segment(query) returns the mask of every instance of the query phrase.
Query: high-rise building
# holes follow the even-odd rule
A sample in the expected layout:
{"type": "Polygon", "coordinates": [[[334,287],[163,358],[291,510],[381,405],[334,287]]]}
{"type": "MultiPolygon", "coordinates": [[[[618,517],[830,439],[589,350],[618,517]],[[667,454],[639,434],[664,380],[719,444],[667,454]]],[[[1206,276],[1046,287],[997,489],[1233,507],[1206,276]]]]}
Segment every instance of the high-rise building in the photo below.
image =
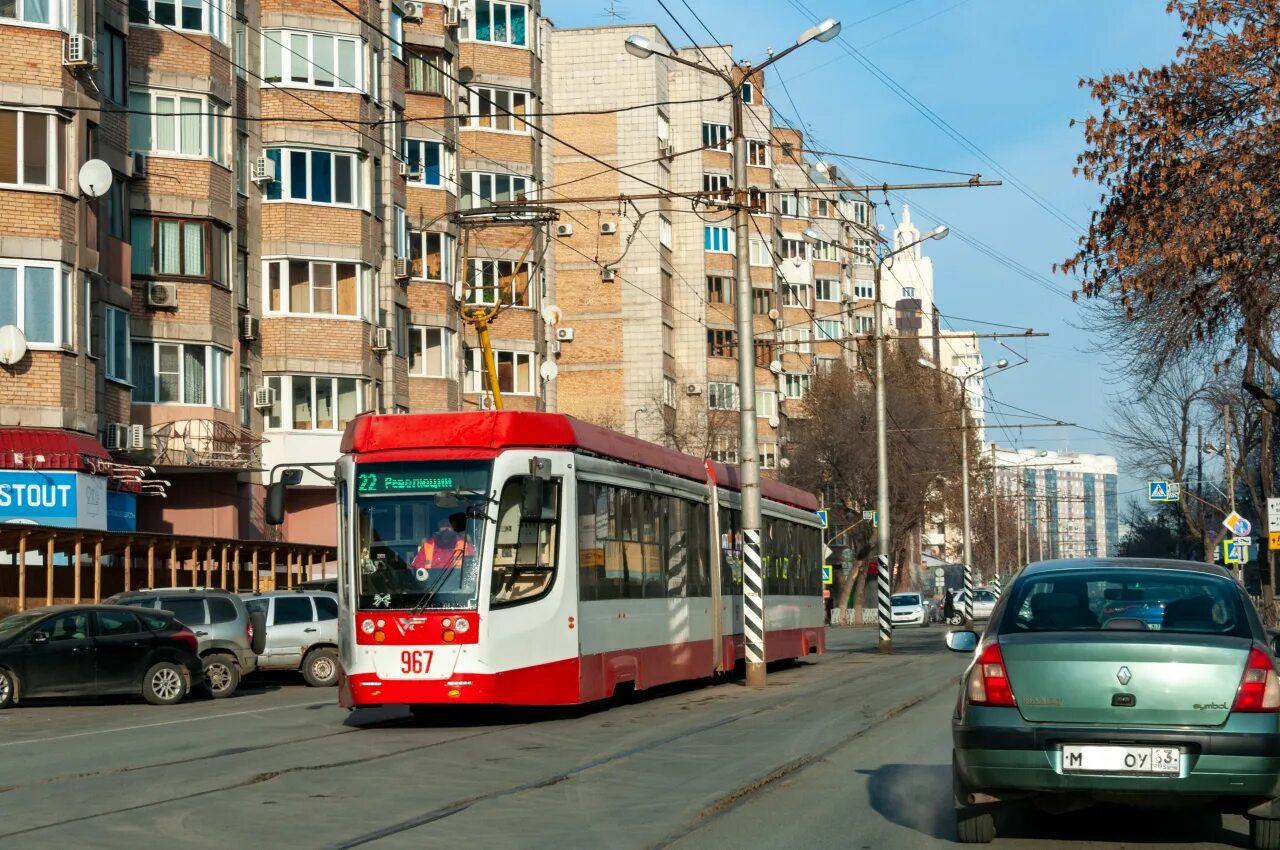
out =
{"type": "Polygon", "coordinates": [[[1033,450],[996,448],[995,455],[1001,491],[1005,498],[1019,504],[1020,530],[1030,550],[1024,553],[1024,561],[1064,558],[1114,556],[1119,540],[1118,468],[1116,459],[1112,456],[1071,452],[1038,452],[1033,450]]]}

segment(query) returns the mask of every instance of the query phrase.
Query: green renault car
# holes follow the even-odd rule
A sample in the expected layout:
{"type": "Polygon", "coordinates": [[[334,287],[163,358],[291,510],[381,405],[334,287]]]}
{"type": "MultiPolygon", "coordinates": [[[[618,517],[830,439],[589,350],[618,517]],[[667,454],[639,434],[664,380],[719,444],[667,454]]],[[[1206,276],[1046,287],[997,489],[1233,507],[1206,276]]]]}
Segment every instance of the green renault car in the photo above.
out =
{"type": "Polygon", "coordinates": [[[974,655],[962,681],[953,721],[953,765],[957,830],[962,843],[987,843],[995,837],[995,812],[1018,800],[1058,814],[1103,801],[1144,805],[1211,806],[1248,817],[1252,847],[1280,850],[1280,685],[1273,646],[1243,588],[1218,566],[1170,560],[1082,559],[1040,562],[1027,567],[1004,592],[983,635],[958,629],[947,634],[947,647],[974,655]]]}

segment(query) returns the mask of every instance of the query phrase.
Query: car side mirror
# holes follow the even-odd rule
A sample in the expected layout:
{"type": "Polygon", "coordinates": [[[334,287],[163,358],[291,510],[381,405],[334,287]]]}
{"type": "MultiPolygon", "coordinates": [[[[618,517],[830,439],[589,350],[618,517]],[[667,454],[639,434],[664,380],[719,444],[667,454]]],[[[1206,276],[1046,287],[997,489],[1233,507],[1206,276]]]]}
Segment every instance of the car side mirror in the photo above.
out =
{"type": "Polygon", "coordinates": [[[1271,640],[1272,654],[1280,658],[1280,633],[1273,635],[1271,640]]]}
{"type": "Polygon", "coordinates": [[[30,643],[33,645],[42,645],[47,643],[49,639],[46,633],[37,631],[30,636],[30,643]]]}
{"type": "Polygon", "coordinates": [[[947,632],[945,639],[946,644],[949,649],[956,652],[973,652],[976,648],[978,644],[979,638],[976,632],[969,630],[953,630],[947,632]]]}

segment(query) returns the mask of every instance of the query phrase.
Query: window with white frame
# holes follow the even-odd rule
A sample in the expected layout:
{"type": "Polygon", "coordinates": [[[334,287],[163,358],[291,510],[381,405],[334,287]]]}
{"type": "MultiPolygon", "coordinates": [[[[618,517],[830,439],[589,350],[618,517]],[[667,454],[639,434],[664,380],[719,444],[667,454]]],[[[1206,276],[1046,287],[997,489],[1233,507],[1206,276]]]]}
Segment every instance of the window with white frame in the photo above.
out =
{"type": "Polygon", "coordinates": [[[776,442],[767,442],[759,442],[759,460],[761,469],[773,469],[777,468],[778,462],[778,446],[776,442]]]}
{"type": "Polygon", "coordinates": [[[57,263],[0,258],[0,326],[15,325],[22,331],[31,348],[55,348],[72,345],[72,318],[73,305],[70,270],[57,263]]]}
{"type": "Polygon", "coordinates": [[[916,292],[915,287],[903,287],[903,298],[910,299],[914,299],[916,296],[916,292]]]}
{"type": "Polygon", "coordinates": [[[838,301],[840,297],[840,281],[835,279],[829,279],[817,278],[815,281],[815,293],[818,301],[827,301],[831,302],[838,301]]]}
{"type": "Polygon", "coordinates": [[[873,334],[875,330],[875,321],[873,316],[855,316],[856,330],[857,334],[873,334]]]}
{"type": "Polygon", "coordinates": [[[99,34],[98,50],[100,89],[107,99],[118,104],[127,103],[128,83],[128,66],[125,36],[113,28],[104,26],[99,34]]]}
{"type": "Polygon", "coordinates": [[[755,101],[755,94],[754,83],[747,81],[743,81],[740,88],[741,94],[741,99],[744,104],[753,104],[755,101]]]}
{"type": "Polygon", "coordinates": [[[812,288],[806,284],[784,284],[782,288],[783,292],[783,302],[784,306],[812,308],[812,288]]]}
{"type": "Polygon", "coordinates": [[[770,165],[769,144],[766,142],[754,140],[746,140],[747,152],[747,164],[753,166],[767,167],[770,165]]]}
{"type": "Polygon", "coordinates": [[[663,382],[663,402],[665,406],[673,408],[677,407],[678,403],[678,398],[677,387],[675,379],[669,376],[664,375],[663,382]]]}
{"type": "Polygon", "coordinates": [[[397,204],[394,208],[394,257],[408,257],[409,232],[406,213],[405,209],[397,204]]]}
{"type": "Polygon", "coordinates": [[[48,0],[6,0],[0,4],[0,22],[6,23],[47,25],[56,27],[64,26],[63,21],[66,11],[64,3],[48,0]]]}
{"type": "Polygon", "coordinates": [[[710,447],[709,456],[712,460],[723,463],[734,464],[739,463],[737,442],[736,438],[728,435],[713,435],[710,447]]]}
{"type": "Polygon", "coordinates": [[[30,188],[58,189],[63,186],[66,166],[67,122],[51,112],[0,109],[0,184],[30,188]]]}
{"type": "Polygon", "coordinates": [[[703,147],[714,150],[723,151],[729,151],[729,128],[728,124],[710,123],[702,123],[702,141],[703,147]]]}
{"type": "Polygon", "coordinates": [[[799,199],[796,194],[779,194],[778,201],[779,211],[781,215],[791,217],[798,217],[800,208],[799,199]]]}
{"type": "Polygon", "coordinates": [[[671,221],[664,216],[659,216],[659,244],[663,247],[670,249],[672,246],[672,228],[671,221]]]}
{"type": "Polygon", "coordinates": [[[791,353],[806,354],[811,353],[811,333],[808,327],[791,326],[782,329],[782,340],[784,344],[784,350],[791,353]]]}
{"type": "Polygon", "coordinates": [[[449,96],[451,92],[451,62],[445,54],[430,52],[414,52],[411,48],[406,61],[406,89],[412,93],[442,96],[449,96]]]}
{"type": "Polygon", "coordinates": [[[516,201],[521,194],[528,200],[533,200],[534,183],[531,178],[515,174],[484,172],[464,172],[460,174],[459,187],[460,194],[459,203],[460,209],[474,209],[492,206],[496,202],[507,202],[516,201]]]}
{"type": "Polygon", "coordinates": [[[784,259],[793,259],[804,260],[808,258],[807,245],[804,240],[783,238],[781,241],[781,254],[784,259]]]}
{"type": "Polygon", "coordinates": [[[461,20],[460,39],[514,46],[529,46],[530,15],[525,4],[492,0],[476,0],[471,15],[461,20]]]}
{"type": "Polygon", "coordinates": [[[770,419],[778,415],[777,400],[777,395],[776,391],[770,390],[756,390],[756,415],[760,418],[770,419]]]}
{"type": "Polygon", "coordinates": [[[831,217],[832,202],[824,198],[815,199],[814,208],[814,215],[821,218],[831,217]]]}
{"type": "Polygon", "coordinates": [[[738,410],[740,405],[739,388],[736,383],[715,381],[710,381],[708,385],[708,408],[714,410],[738,410]]]}
{"type": "Polygon", "coordinates": [[[841,321],[837,319],[820,319],[815,322],[817,339],[828,341],[840,341],[843,335],[843,330],[841,321]]]}
{"type": "Polygon", "coordinates": [[[180,343],[146,340],[133,340],[131,345],[132,399],[133,404],[172,404],[210,406],[228,409],[228,369],[231,354],[223,349],[202,343],[180,343]]]}
{"type": "Polygon", "coordinates": [[[233,25],[232,46],[232,57],[236,76],[242,79],[247,78],[247,64],[248,60],[247,47],[248,36],[246,24],[238,21],[233,25]]]}
{"type": "Polygon", "coordinates": [[[447,328],[410,325],[408,329],[409,342],[408,347],[408,367],[410,376],[417,377],[448,378],[453,376],[453,331],[447,328]]]}
{"type": "Polygon", "coordinates": [[[853,251],[855,262],[859,264],[868,265],[872,264],[873,250],[871,240],[865,239],[855,239],[853,251]]]}
{"type": "Polygon", "coordinates": [[[492,305],[499,302],[520,307],[531,307],[532,303],[528,263],[517,264],[512,260],[469,259],[465,303],[477,305],[492,305]]]}
{"type": "Polygon", "coordinates": [[[867,223],[867,204],[862,201],[855,201],[851,203],[851,219],[855,224],[864,225],[867,223]]]}
{"type": "Polygon", "coordinates": [[[228,229],[219,223],[204,219],[188,219],[135,215],[130,217],[130,232],[132,272],[135,276],[169,278],[176,277],[202,279],[223,286],[227,286],[230,243],[228,229]]]}
{"type": "Polygon", "coordinates": [[[710,226],[704,226],[704,249],[709,252],[724,253],[732,253],[734,249],[734,235],[732,229],[728,227],[710,226]]]}
{"type": "Polygon", "coordinates": [[[239,418],[241,426],[247,428],[251,426],[251,416],[253,408],[252,399],[253,388],[251,370],[249,366],[242,366],[240,370],[240,377],[238,398],[239,418]]]}
{"type": "MultiPolygon", "coordinates": [[[[130,24],[167,27],[190,32],[207,33],[222,41],[226,40],[226,17],[222,0],[128,0],[130,24]]],[[[39,0],[25,0],[29,3],[39,0]]]]}
{"type": "Polygon", "coordinates": [[[427,232],[411,232],[409,246],[413,278],[440,281],[452,283],[455,275],[454,268],[455,259],[454,246],[454,237],[447,233],[426,231],[427,232]]]}
{"type": "Polygon", "coordinates": [[[129,316],[128,311],[107,305],[104,312],[104,347],[103,358],[105,377],[111,380],[126,382],[131,378],[129,362],[130,346],[129,316]]]}
{"type": "Polygon", "coordinates": [[[750,255],[749,260],[751,265],[766,267],[773,265],[773,256],[770,246],[763,239],[750,239],[749,247],[750,255]]]}
{"type": "MultiPolygon", "coordinates": [[[[535,356],[531,353],[523,352],[493,350],[499,388],[503,394],[520,395],[533,395],[536,390],[534,375],[535,356]]],[[[468,370],[466,374],[465,393],[483,393],[489,390],[483,364],[483,353],[478,347],[467,350],[468,370]]]]}
{"type": "Polygon", "coordinates": [[[233,156],[233,170],[236,192],[241,195],[247,195],[249,176],[247,172],[249,167],[248,150],[248,139],[247,135],[237,132],[233,156]]]}
{"type": "Polygon", "coordinates": [[[263,30],[262,45],[262,61],[264,85],[329,89],[340,91],[364,92],[363,69],[366,48],[362,39],[328,33],[308,32],[280,29],[263,30]]]}
{"type": "Polygon", "coordinates": [[[814,363],[815,374],[828,375],[835,369],[836,365],[839,361],[838,358],[830,357],[814,357],[814,363]]]}
{"type": "Polygon", "coordinates": [[[657,129],[656,133],[660,148],[664,148],[670,143],[670,126],[668,116],[659,110],[656,114],[657,120],[657,129]]]}
{"type": "Polygon", "coordinates": [[[266,148],[265,154],[275,165],[277,179],[268,183],[267,200],[358,207],[363,206],[363,162],[355,152],[283,148],[266,148]]]}
{"type": "Polygon", "coordinates": [[[464,90],[460,98],[461,128],[491,130],[524,134],[529,132],[529,126],[524,120],[531,110],[533,99],[532,94],[525,91],[478,86],[474,86],[464,90]]]}
{"type": "Polygon", "coordinates": [[[340,432],[365,406],[366,381],[357,378],[305,375],[270,375],[265,378],[266,385],[274,390],[274,403],[265,416],[265,427],[270,430],[290,430],[340,432]]]}
{"type": "Polygon", "coordinates": [[[783,398],[794,399],[802,398],[809,390],[811,376],[807,374],[785,374],[783,377],[783,398]]]}
{"type": "Polygon", "coordinates": [[[812,249],[812,255],[814,260],[833,261],[838,261],[839,257],[835,243],[826,241],[818,241],[813,244],[812,249]]]}
{"type": "Polygon", "coordinates": [[[358,317],[364,316],[363,268],[357,263],[298,259],[272,259],[264,262],[264,309],[270,313],[282,313],[358,317]]]}
{"type": "Polygon", "coordinates": [[[220,163],[225,161],[224,139],[226,107],[207,96],[155,90],[132,89],[129,93],[129,143],[132,150],[156,156],[174,156],[207,158],[220,163]]]}
{"type": "Polygon", "coordinates": [[[853,286],[854,297],[858,299],[874,299],[874,282],[855,280],[853,286]]]}
{"type": "Polygon", "coordinates": [[[393,2],[391,10],[390,32],[388,33],[390,42],[390,53],[394,58],[403,60],[404,56],[404,16],[399,4],[393,2]]]}

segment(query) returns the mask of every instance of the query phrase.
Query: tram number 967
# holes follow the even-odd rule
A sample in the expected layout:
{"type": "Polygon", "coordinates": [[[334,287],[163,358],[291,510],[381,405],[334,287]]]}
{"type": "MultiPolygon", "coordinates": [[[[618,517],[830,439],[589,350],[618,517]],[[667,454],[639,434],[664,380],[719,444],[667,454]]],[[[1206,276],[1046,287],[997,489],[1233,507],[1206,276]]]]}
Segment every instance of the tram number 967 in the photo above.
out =
{"type": "Polygon", "coordinates": [[[400,656],[401,674],[408,676],[424,676],[428,674],[433,652],[428,650],[406,650],[401,652],[400,656]]]}

